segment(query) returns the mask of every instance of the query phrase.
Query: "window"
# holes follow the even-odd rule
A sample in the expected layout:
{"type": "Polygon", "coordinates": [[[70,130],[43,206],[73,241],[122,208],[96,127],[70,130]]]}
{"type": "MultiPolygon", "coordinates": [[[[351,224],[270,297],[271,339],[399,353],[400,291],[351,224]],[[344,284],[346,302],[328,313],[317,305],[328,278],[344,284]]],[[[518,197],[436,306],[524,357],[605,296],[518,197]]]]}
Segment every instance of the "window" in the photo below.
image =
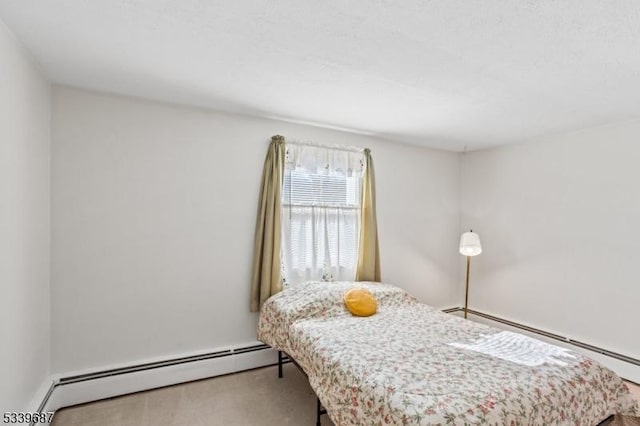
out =
{"type": "Polygon", "coordinates": [[[281,203],[283,280],[288,284],[314,280],[354,280],[357,263],[361,210],[361,196],[363,161],[363,155],[360,151],[287,144],[284,176],[281,203]]]}

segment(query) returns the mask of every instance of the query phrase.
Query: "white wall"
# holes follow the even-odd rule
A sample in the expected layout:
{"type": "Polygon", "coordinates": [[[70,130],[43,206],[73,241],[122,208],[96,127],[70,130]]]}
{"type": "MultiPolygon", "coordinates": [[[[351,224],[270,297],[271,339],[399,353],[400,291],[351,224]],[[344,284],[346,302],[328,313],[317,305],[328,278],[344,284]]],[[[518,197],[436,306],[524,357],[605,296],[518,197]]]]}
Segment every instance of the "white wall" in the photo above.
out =
{"type": "Polygon", "coordinates": [[[292,139],[371,147],[375,163],[383,279],[402,285],[433,306],[457,305],[460,293],[456,247],[459,229],[459,155],[386,142],[363,136],[307,126],[245,117],[57,87],[53,90],[52,147],[52,369],[58,373],[254,341],[257,315],[248,313],[252,247],[261,172],[270,136],[278,133],[292,139]]]}
{"type": "MultiPolygon", "coordinates": [[[[484,253],[472,261],[470,304],[473,308],[564,335],[634,357],[640,357],[640,323],[638,317],[640,298],[640,279],[638,273],[640,261],[640,120],[577,132],[530,143],[464,154],[462,162],[462,230],[473,228],[482,238],[484,253]]],[[[634,372],[629,378],[640,382],[640,372],[634,372]]]]}
{"type": "Polygon", "coordinates": [[[49,157],[50,87],[41,77],[4,24],[0,20],[0,412],[33,409],[31,402],[49,372],[49,157]]]}

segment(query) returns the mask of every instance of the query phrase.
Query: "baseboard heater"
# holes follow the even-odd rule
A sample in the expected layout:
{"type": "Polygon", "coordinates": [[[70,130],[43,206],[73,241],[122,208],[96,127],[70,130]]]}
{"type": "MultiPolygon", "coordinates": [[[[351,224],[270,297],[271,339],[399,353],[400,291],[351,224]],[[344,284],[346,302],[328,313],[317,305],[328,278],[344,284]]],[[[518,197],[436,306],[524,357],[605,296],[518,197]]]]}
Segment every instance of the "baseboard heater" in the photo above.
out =
{"type": "Polygon", "coordinates": [[[80,375],[65,377],[58,380],[57,385],[62,385],[84,381],[119,375],[178,365],[187,363],[207,360],[211,359],[224,357],[261,350],[270,349],[268,345],[261,344],[241,348],[218,351],[204,354],[183,357],[161,361],[142,364],[126,367],[100,371],[80,375]]]}
{"type": "MultiPolygon", "coordinates": [[[[640,359],[635,358],[586,343],[563,336],[525,325],[471,309],[466,309],[469,314],[503,324],[529,332],[569,344],[609,357],[638,366],[640,366],[640,359]]],[[[444,309],[443,312],[448,313],[463,312],[465,308],[459,307],[453,307],[455,308],[444,309]]]]}
{"type": "MultiPolygon", "coordinates": [[[[101,370],[89,373],[63,377],[53,382],[39,406],[37,411],[40,413],[44,412],[45,408],[55,389],[59,387],[71,384],[83,382],[127,374],[147,371],[155,369],[181,365],[189,363],[227,357],[259,351],[266,350],[271,350],[270,346],[263,344],[249,346],[218,351],[189,356],[181,357],[117,368],[101,370]]],[[[274,361],[273,366],[278,365],[274,361]]]]}

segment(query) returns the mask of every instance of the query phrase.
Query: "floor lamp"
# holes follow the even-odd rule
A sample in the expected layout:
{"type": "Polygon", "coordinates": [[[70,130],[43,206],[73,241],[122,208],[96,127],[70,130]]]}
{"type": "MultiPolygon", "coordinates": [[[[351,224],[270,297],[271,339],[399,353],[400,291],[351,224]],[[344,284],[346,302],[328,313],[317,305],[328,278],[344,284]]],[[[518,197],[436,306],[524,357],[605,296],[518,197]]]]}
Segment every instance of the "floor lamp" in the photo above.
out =
{"type": "Polygon", "coordinates": [[[467,317],[468,307],[469,285],[470,261],[471,257],[476,256],[482,253],[482,249],[480,241],[479,235],[471,230],[472,231],[463,233],[460,240],[459,252],[466,257],[466,289],[465,293],[464,316],[465,320],[467,317]]]}

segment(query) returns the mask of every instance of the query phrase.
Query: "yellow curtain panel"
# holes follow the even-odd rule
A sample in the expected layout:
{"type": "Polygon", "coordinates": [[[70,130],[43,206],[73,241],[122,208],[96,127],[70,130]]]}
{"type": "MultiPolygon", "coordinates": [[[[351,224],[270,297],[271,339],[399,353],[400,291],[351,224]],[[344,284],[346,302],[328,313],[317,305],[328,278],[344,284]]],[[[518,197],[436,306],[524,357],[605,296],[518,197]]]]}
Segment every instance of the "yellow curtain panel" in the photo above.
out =
{"type": "Polygon", "coordinates": [[[284,137],[277,135],[272,137],[268,152],[264,163],[255,233],[253,267],[250,308],[252,312],[257,312],[265,301],[272,295],[281,290],[281,261],[280,257],[281,245],[281,191],[283,179],[285,155],[284,137]]]}
{"type": "Polygon", "coordinates": [[[376,214],[375,201],[375,177],[372,157],[369,149],[364,150],[366,164],[365,173],[363,179],[360,235],[356,276],[356,281],[381,281],[380,261],[376,214]]]}

